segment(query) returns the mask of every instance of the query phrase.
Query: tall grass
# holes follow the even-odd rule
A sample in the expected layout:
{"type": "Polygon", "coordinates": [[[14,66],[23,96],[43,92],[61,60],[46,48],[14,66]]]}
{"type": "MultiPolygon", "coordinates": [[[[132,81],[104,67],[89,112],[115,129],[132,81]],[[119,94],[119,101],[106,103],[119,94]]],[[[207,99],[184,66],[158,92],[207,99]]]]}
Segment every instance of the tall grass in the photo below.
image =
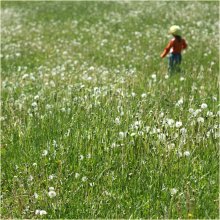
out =
{"type": "Polygon", "coordinates": [[[2,130],[1,143],[1,186],[2,218],[45,218],[49,219],[98,218],[174,218],[218,218],[218,178],[219,156],[218,152],[219,130],[219,97],[217,80],[219,69],[218,51],[219,37],[219,3],[215,2],[2,2],[1,11],[1,57],[2,79],[1,102],[2,106],[1,125],[2,130]],[[162,60],[158,57],[171,37],[166,34],[169,26],[178,23],[183,29],[184,36],[189,46],[183,56],[182,73],[171,76],[167,75],[167,59],[162,60]]]}

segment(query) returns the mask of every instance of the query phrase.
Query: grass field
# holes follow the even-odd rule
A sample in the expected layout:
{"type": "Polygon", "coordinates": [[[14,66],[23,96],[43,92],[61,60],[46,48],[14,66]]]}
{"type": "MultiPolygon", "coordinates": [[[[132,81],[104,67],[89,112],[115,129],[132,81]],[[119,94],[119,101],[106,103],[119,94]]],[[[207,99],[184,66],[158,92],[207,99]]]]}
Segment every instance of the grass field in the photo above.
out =
{"type": "Polygon", "coordinates": [[[219,2],[121,2],[1,2],[1,193],[1,219],[45,218],[50,219],[102,218],[185,219],[219,219],[219,97],[218,84],[219,62],[219,2]],[[172,24],[180,25],[189,48],[183,53],[182,72],[171,76],[167,74],[167,59],[161,59],[160,54],[170,39],[167,31],[172,24]]]}

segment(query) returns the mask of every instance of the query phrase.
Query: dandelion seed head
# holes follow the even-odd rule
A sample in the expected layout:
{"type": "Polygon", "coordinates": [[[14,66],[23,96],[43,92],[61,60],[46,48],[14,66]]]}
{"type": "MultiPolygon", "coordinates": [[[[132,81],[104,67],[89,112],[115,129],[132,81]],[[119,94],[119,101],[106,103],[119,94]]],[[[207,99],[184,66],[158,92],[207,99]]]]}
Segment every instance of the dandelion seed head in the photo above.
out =
{"type": "Polygon", "coordinates": [[[178,191],[176,188],[171,188],[173,189],[170,189],[171,196],[175,195],[178,191]]]}
{"type": "Polygon", "coordinates": [[[46,150],[44,150],[42,154],[42,156],[47,156],[48,155],[48,151],[46,150]]]}
{"type": "Polygon", "coordinates": [[[204,123],[204,118],[202,117],[198,117],[197,120],[198,123],[204,123]]]}
{"type": "Polygon", "coordinates": [[[182,126],[182,122],[181,121],[177,121],[175,125],[177,127],[175,128],[180,128],[182,126]]]}
{"type": "Polygon", "coordinates": [[[201,105],[201,109],[205,109],[209,106],[205,103],[202,103],[201,105]]]}
{"type": "Polygon", "coordinates": [[[49,190],[48,195],[50,198],[54,198],[56,196],[56,192],[54,191],[50,191],[49,190]]]}

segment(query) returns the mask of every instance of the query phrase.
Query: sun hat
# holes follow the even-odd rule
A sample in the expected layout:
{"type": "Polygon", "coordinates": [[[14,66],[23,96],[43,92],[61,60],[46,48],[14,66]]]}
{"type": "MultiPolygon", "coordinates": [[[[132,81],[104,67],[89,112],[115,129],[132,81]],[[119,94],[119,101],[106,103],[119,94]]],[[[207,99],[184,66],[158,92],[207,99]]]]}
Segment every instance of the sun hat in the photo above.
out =
{"type": "Polygon", "coordinates": [[[171,34],[181,36],[181,29],[178,25],[174,25],[172,26],[171,26],[168,33],[171,34]]]}

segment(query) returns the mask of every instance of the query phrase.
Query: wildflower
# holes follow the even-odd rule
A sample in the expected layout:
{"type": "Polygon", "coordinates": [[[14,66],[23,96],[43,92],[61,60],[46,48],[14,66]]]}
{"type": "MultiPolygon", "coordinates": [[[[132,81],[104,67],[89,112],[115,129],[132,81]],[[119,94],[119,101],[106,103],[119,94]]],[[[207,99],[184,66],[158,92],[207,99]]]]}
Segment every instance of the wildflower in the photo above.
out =
{"type": "Polygon", "coordinates": [[[173,143],[172,143],[166,147],[168,148],[166,149],[171,150],[175,148],[175,144],[173,143]]]}
{"type": "Polygon", "coordinates": [[[119,132],[119,135],[120,139],[124,139],[126,136],[126,132],[119,132]]]}
{"type": "Polygon", "coordinates": [[[54,191],[55,190],[54,187],[49,187],[49,191],[54,191]]]}
{"type": "Polygon", "coordinates": [[[189,108],[189,112],[192,113],[194,113],[194,109],[193,108],[189,108]]]}
{"type": "Polygon", "coordinates": [[[89,187],[92,187],[96,184],[93,182],[88,184],[91,186],[89,187]]]}
{"type": "Polygon", "coordinates": [[[171,196],[175,195],[178,191],[176,188],[173,188],[170,190],[171,196]]]}
{"type": "Polygon", "coordinates": [[[81,175],[79,173],[75,173],[75,177],[76,179],[81,175]]]}
{"type": "Polygon", "coordinates": [[[207,115],[208,117],[212,117],[213,116],[213,112],[209,111],[208,110],[207,115]]]}
{"type": "Polygon", "coordinates": [[[165,76],[165,79],[168,79],[169,77],[169,75],[167,73],[165,76]]]}
{"type": "Polygon", "coordinates": [[[38,199],[39,195],[36,193],[34,193],[34,198],[37,199],[38,199]]]}
{"type": "Polygon", "coordinates": [[[38,107],[37,106],[37,102],[34,102],[30,105],[34,108],[38,107]]]}
{"type": "Polygon", "coordinates": [[[186,128],[182,128],[181,127],[180,132],[182,135],[186,135],[187,131],[187,129],[186,128]]]}
{"type": "Polygon", "coordinates": [[[177,121],[176,123],[176,127],[179,128],[182,126],[182,122],[181,121],[177,121]]]}
{"type": "Polygon", "coordinates": [[[132,92],[131,95],[133,97],[137,96],[136,95],[136,93],[132,92]]]}
{"type": "Polygon", "coordinates": [[[201,103],[201,108],[204,109],[205,109],[209,106],[205,103],[203,103],[202,105],[201,103]]]}
{"type": "Polygon", "coordinates": [[[88,178],[85,176],[83,178],[82,176],[82,181],[85,182],[86,182],[88,178]]]}
{"type": "Polygon", "coordinates": [[[197,120],[198,123],[204,123],[204,118],[202,117],[198,117],[197,120]]]}
{"type": "Polygon", "coordinates": [[[193,115],[196,116],[201,112],[201,109],[198,109],[194,111],[193,115]]]}
{"type": "Polygon", "coordinates": [[[35,215],[46,215],[48,213],[44,210],[36,210],[35,213],[35,215]]]}
{"type": "Polygon", "coordinates": [[[32,179],[34,179],[32,175],[30,175],[28,179],[29,182],[30,180],[30,182],[34,180],[32,179]]]}
{"type": "Polygon", "coordinates": [[[156,80],[156,74],[152,74],[151,77],[155,82],[156,80]]]}
{"type": "Polygon", "coordinates": [[[48,180],[51,180],[56,177],[55,176],[54,174],[51,175],[50,174],[48,178],[50,179],[48,180]]]}
{"type": "Polygon", "coordinates": [[[83,160],[84,158],[83,154],[82,156],[81,154],[79,157],[79,160],[83,160]]]}
{"type": "Polygon", "coordinates": [[[142,98],[146,98],[147,96],[146,92],[145,94],[144,92],[141,96],[142,98]]]}
{"type": "Polygon", "coordinates": [[[119,125],[120,123],[120,119],[117,117],[115,120],[115,124],[119,125]]]}
{"type": "Polygon", "coordinates": [[[164,117],[164,113],[162,111],[159,116],[160,118],[164,117]]]}
{"type": "Polygon", "coordinates": [[[212,99],[213,101],[217,101],[217,97],[213,96],[212,99]]]}
{"type": "Polygon", "coordinates": [[[174,120],[172,119],[167,119],[167,123],[171,128],[173,126],[174,122],[174,120]]]}
{"type": "Polygon", "coordinates": [[[190,152],[188,151],[186,151],[182,154],[187,157],[190,156],[190,152]]]}
{"type": "Polygon", "coordinates": [[[176,104],[176,106],[181,106],[183,103],[183,98],[182,98],[179,100],[178,101],[176,104]]]}
{"type": "Polygon", "coordinates": [[[50,198],[52,198],[56,196],[56,192],[54,191],[49,191],[48,194],[50,198]]]}
{"type": "Polygon", "coordinates": [[[48,152],[47,150],[44,150],[42,154],[42,156],[47,156],[48,152]]]}

